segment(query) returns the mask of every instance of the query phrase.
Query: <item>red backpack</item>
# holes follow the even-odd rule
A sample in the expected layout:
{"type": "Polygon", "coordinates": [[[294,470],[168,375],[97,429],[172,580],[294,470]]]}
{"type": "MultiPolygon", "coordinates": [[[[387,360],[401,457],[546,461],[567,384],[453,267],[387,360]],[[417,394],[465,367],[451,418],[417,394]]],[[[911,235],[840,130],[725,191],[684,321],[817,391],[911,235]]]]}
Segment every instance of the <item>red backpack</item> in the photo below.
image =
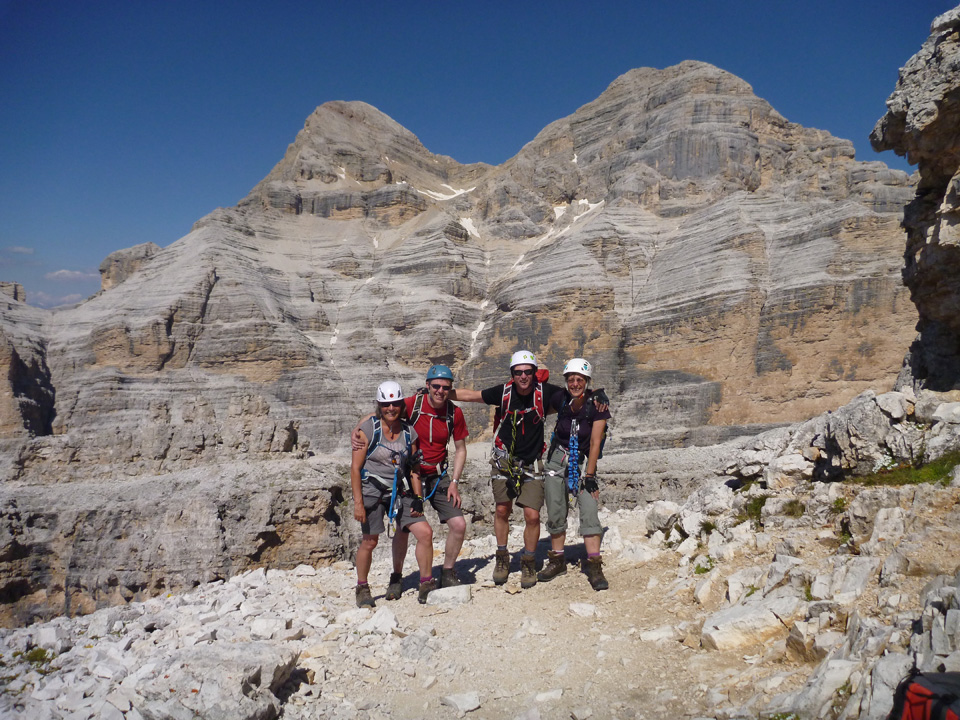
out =
{"type": "Polygon", "coordinates": [[[887,720],[960,720],[960,672],[944,672],[922,673],[914,672],[900,683],[896,691],[894,707],[887,720]]]}

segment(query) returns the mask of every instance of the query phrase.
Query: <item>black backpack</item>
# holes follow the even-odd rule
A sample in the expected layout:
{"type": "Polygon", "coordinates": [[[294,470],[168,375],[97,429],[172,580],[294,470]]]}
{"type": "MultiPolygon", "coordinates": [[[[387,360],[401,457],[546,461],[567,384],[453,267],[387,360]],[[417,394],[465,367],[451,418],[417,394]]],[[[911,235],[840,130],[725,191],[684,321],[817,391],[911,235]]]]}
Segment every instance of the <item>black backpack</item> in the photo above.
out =
{"type": "Polygon", "coordinates": [[[915,671],[899,684],[894,697],[894,706],[887,720],[960,720],[960,672],[919,673],[915,671]]]}

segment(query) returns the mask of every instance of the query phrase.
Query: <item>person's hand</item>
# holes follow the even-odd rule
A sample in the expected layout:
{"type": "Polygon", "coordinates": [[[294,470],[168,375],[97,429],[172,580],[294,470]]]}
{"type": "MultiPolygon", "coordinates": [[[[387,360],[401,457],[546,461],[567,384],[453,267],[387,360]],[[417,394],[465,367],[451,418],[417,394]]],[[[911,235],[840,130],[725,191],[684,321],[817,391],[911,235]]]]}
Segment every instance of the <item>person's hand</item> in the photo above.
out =
{"type": "Polygon", "coordinates": [[[366,439],[365,437],[358,427],[353,430],[351,434],[351,447],[353,451],[364,450],[366,447],[366,439]]]}
{"type": "Polygon", "coordinates": [[[411,515],[415,517],[421,517],[424,513],[424,501],[422,496],[416,495],[413,499],[411,503],[411,515]]]}
{"type": "Polygon", "coordinates": [[[451,481],[448,486],[447,495],[448,500],[456,507],[461,507],[461,498],[458,489],[458,483],[451,481]]]}
{"type": "Polygon", "coordinates": [[[366,522],[366,511],[364,507],[362,501],[358,502],[354,501],[354,516],[357,521],[362,524],[366,522]]]}
{"type": "Polygon", "coordinates": [[[585,475],[583,481],[583,489],[590,494],[595,500],[599,500],[599,486],[595,475],[585,475]]]}
{"type": "Polygon", "coordinates": [[[606,412],[609,408],[609,399],[602,387],[593,392],[592,398],[598,412],[606,412]]]}

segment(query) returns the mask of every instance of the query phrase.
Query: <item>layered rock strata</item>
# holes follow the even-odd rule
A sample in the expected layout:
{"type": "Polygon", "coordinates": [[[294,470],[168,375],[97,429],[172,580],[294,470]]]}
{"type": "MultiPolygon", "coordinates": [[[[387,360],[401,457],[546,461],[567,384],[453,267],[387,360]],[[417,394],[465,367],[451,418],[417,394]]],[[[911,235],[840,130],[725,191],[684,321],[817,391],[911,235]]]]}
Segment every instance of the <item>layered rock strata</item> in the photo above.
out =
{"type": "MultiPolygon", "coordinates": [[[[414,135],[367,104],[334,102],[318,107],[276,168],[235,208],[217,210],[197,223],[192,233],[163,250],[146,243],[111,255],[101,266],[104,291],[77,307],[45,313],[36,335],[56,398],[45,455],[57,461],[82,454],[85,465],[151,461],[150,472],[184,466],[138,441],[191,422],[192,407],[206,406],[218,423],[242,397],[261,397],[269,417],[282,425],[292,421],[314,449],[343,448],[346,428],[370,406],[373,387],[389,376],[415,387],[429,362],[449,363],[466,385],[484,386],[503,379],[505,358],[519,346],[530,346],[555,373],[570,355],[587,355],[597,366],[596,384],[615,389],[622,425],[613,442],[635,449],[711,442],[815,414],[870,387],[890,385],[915,319],[900,282],[900,209],[912,194],[906,175],[877,163],[855,162],[851,143],[786,121],[741,80],[707,64],[689,62],[663,70],[637,69],[616,80],[597,100],[549,126],[503,166],[465,165],[427,151],[414,135]],[[170,413],[150,406],[166,402],[170,413]]],[[[0,310],[0,325],[21,357],[36,353],[15,341],[23,313],[8,302],[0,310]]],[[[470,408],[475,434],[487,423],[487,413],[470,408]]],[[[216,451],[220,442],[207,440],[204,451],[216,451]]]]}
{"type": "Polygon", "coordinates": [[[906,209],[903,223],[907,233],[903,278],[919,313],[919,338],[912,347],[902,382],[943,390],[960,389],[960,292],[956,280],[960,263],[960,202],[957,195],[960,184],[960,80],[957,69],[960,57],[960,10],[956,8],[934,19],[929,39],[901,70],[896,89],[887,101],[888,112],[877,124],[870,137],[876,150],[893,150],[918,166],[920,177],[916,196],[906,209]]]}
{"type": "MultiPolygon", "coordinates": [[[[611,469],[611,499],[625,503],[681,492],[699,480],[700,460],[676,462],[673,448],[725,441],[835,407],[868,388],[892,383],[916,317],[899,280],[901,240],[899,209],[913,193],[906,175],[876,163],[856,163],[851,143],[786,121],[741,80],[710,65],[690,62],[662,70],[638,69],[616,80],[597,100],[549,126],[503,166],[467,165],[428,152],[413,134],[365,103],[327,103],[315,111],[275,169],[234,208],[215,210],[169,248],[144,244],[112,254],[102,265],[103,292],[74,307],[42,312],[8,296],[0,304],[0,354],[8,390],[0,395],[0,472],[5,480],[0,585],[7,622],[24,622],[55,612],[75,612],[189,585],[270,561],[288,564],[306,546],[289,538],[312,537],[322,560],[347,553],[351,542],[332,520],[308,526],[264,512],[231,522],[226,519],[248,491],[272,509],[304,503],[325,518],[345,480],[290,469],[347,446],[347,432],[371,407],[374,387],[388,377],[413,390],[430,362],[449,363],[464,386],[483,387],[505,379],[505,360],[518,345],[533,348],[555,373],[570,355],[586,355],[597,367],[595,382],[613,391],[616,420],[608,451],[653,449],[656,460],[639,480],[633,458],[611,469]],[[160,540],[194,523],[196,547],[160,540]],[[121,538],[114,551],[89,539],[103,535],[121,538]],[[142,540],[131,544],[122,518],[129,518],[142,540]],[[125,486],[144,489],[149,513],[125,486]],[[261,532],[279,549],[258,551],[261,532]]],[[[473,437],[482,437],[489,418],[484,408],[468,407],[473,437]]],[[[470,514],[488,520],[489,500],[478,483],[470,514]]],[[[473,480],[482,482],[486,471],[480,450],[473,459],[473,480]]],[[[727,461],[730,445],[703,456],[727,461]]]]}

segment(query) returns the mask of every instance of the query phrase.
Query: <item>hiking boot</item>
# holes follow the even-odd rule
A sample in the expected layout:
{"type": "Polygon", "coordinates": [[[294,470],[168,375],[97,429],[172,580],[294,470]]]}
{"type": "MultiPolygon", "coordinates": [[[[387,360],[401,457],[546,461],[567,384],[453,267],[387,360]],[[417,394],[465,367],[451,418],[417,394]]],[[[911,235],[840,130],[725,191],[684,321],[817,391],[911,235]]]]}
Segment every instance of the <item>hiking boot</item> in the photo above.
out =
{"type": "Polygon", "coordinates": [[[588,557],[586,561],[586,573],[591,586],[596,591],[605,590],[609,588],[609,584],[602,571],[602,558],[598,556],[596,557],[588,557]]]}
{"type": "Polygon", "coordinates": [[[365,584],[362,585],[358,584],[355,589],[356,597],[356,604],[358,608],[371,608],[375,607],[375,603],[373,599],[369,585],[365,584]]]}
{"type": "Polygon", "coordinates": [[[420,604],[426,604],[429,593],[437,589],[437,583],[435,579],[431,578],[430,580],[420,582],[418,600],[420,604]]]}
{"type": "Polygon", "coordinates": [[[389,601],[401,599],[402,591],[402,573],[391,573],[389,582],[385,596],[385,599],[389,601]]]}
{"type": "Polygon", "coordinates": [[[521,558],[521,589],[528,589],[534,586],[537,582],[536,560],[535,555],[531,555],[524,554],[521,558]]]}
{"type": "Polygon", "coordinates": [[[449,587],[454,587],[462,585],[462,583],[453,568],[443,568],[441,571],[441,575],[440,586],[444,588],[449,587]]]}
{"type": "Polygon", "coordinates": [[[557,552],[550,550],[548,553],[548,563],[537,575],[538,581],[549,581],[558,576],[567,573],[565,557],[563,551],[557,552]]]}
{"type": "Polygon", "coordinates": [[[501,585],[507,582],[510,569],[510,555],[508,551],[504,550],[497,550],[496,555],[496,563],[493,575],[493,580],[496,585],[501,585]]]}

